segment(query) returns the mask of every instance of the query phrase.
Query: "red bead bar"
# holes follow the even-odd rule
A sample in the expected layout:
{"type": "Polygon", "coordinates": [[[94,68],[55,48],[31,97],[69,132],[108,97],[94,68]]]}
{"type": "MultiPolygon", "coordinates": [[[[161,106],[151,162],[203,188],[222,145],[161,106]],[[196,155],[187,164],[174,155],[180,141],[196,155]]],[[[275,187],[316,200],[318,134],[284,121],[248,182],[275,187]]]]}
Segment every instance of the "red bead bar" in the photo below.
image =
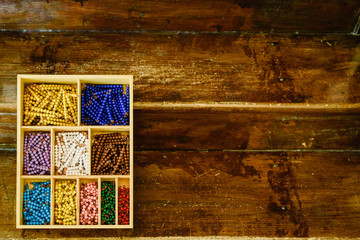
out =
{"type": "Polygon", "coordinates": [[[130,197],[129,193],[130,189],[124,186],[120,186],[118,189],[118,223],[121,225],[129,225],[129,218],[130,200],[129,202],[130,197]]]}

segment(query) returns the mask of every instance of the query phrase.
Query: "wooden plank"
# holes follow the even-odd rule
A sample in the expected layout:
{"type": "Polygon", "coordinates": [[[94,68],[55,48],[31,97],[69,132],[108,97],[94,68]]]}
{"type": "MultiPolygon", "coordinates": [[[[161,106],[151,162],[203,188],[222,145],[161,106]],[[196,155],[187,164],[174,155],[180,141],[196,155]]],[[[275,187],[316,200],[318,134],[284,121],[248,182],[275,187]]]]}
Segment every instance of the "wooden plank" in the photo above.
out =
{"type": "MultiPolygon", "coordinates": [[[[164,108],[158,109],[135,109],[134,149],[139,150],[162,150],[166,151],[189,150],[221,150],[225,149],[234,150],[279,149],[322,150],[328,149],[343,150],[356,150],[360,148],[360,118],[359,109],[353,109],[357,112],[341,112],[341,109],[333,112],[323,112],[319,109],[314,112],[300,109],[291,111],[281,109],[250,110],[244,110],[235,107],[223,109],[213,109],[201,108],[179,109],[164,108]]],[[[3,115],[0,121],[0,148],[12,148],[16,146],[16,115],[3,115]]]]}
{"type": "Polygon", "coordinates": [[[134,102],[188,102],[197,103],[220,102],[292,103],[326,104],[335,103],[360,103],[359,69],[360,63],[360,42],[357,36],[339,36],[319,35],[315,36],[244,34],[240,35],[220,35],[208,34],[188,35],[164,34],[81,34],[16,33],[0,32],[0,79],[0,112],[16,112],[16,74],[134,74],[134,102]]]}
{"type": "Polygon", "coordinates": [[[131,31],[143,30],[158,31],[211,31],[215,32],[228,31],[266,31],[289,32],[352,32],[360,5],[359,1],[353,0],[334,0],[330,1],[320,0],[316,1],[292,0],[285,1],[271,0],[261,0],[253,1],[241,0],[231,1],[211,0],[206,2],[186,0],[179,1],[167,0],[152,1],[130,0],[118,1],[114,0],[96,1],[75,0],[71,1],[60,0],[56,1],[44,1],[40,0],[32,1],[21,1],[3,0],[0,9],[0,21],[2,29],[27,29],[78,30],[95,30],[118,31],[126,30],[131,31]]]}
{"type": "Polygon", "coordinates": [[[160,110],[139,109],[135,111],[136,116],[135,125],[135,149],[159,149],[172,151],[178,149],[203,149],[207,150],[242,149],[250,150],[259,149],[301,149],[305,150],[324,149],[360,149],[360,113],[310,113],[306,111],[284,112],[280,108],[280,112],[259,112],[255,111],[236,112],[237,108],[231,108],[224,111],[220,109],[210,110],[200,108],[187,110],[177,109],[172,110],[164,108],[160,110]]]}
{"type": "Polygon", "coordinates": [[[0,214],[1,218],[7,220],[1,222],[1,228],[5,230],[0,233],[0,237],[23,237],[27,238],[36,237],[108,237],[130,236],[134,237],[165,236],[271,236],[338,237],[359,237],[360,208],[358,183],[360,176],[360,155],[356,153],[268,153],[218,152],[174,152],[148,151],[135,153],[135,195],[134,199],[135,221],[134,229],[129,231],[113,230],[49,230],[43,231],[15,229],[15,177],[16,171],[15,152],[0,151],[1,159],[0,170],[3,176],[0,188],[4,194],[0,203],[3,210],[0,214]]]}
{"type": "Polygon", "coordinates": [[[16,123],[17,119],[16,114],[0,113],[0,149],[16,149],[16,123]]]}

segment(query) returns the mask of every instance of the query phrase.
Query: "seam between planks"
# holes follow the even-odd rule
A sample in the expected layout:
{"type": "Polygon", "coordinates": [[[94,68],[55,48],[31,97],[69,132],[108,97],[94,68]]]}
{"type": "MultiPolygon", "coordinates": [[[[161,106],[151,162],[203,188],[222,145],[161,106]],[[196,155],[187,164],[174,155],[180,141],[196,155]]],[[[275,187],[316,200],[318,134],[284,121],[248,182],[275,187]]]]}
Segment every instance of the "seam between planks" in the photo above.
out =
{"type": "MultiPolygon", "coordinates": [[[[298,110],[308,111],[306,110],[325,112],[347,112],[360,113],[360,103],[338,104],[340,103],[319,104],[297,103],[265,103],[243,102],[188,102],[184,103],[174,102],[134,102],[134,109],[138,110],[167,109],[229,109],[249,111],[254,110],[259,110],[273,112],[271,111],[293,110],[300,111],[298,110]]],[[[18,114],[15,112],[0,112],[0,115],[10,115],[12,116],[18,114]]],[[[16,108],[12,108],[11,110],[16,110],[16,108]]]]}
{"type": "MultiPolygon", "coordinates": [[[[258,153],[270,153],[275,152],[273,153],[284,152],[288,152],[309,153],[360,153],[360,149],[134,149],[134,152],[152,152],[150,151],[159,152],[238,152],[253,153],[251,152],[258,153]]],[[[5,151],[15,151],[18,149],[14,148],[1,148],[1,145],[0,147],[0,151],[4,152],[5,151]]]]}
{"type": "MultiPolygon", "coordinates": [[[[166,237],[111,237],[106,237],[106,239],[115,240],[121,239],[122,240],[135,240],[133,239],[140,240],[181,240],[185,239],[194,240],[348,240],[355,239],[359,240],[360,238],[342,237],[304,237],[298,238],[300,237],[267,237],[245,236],[236,236],[238,237],[230,236],[209,236],[203,237],[205,236],[198,237],[200,236],[168,236],[166,237]]],[[[77,237],[57,238],[55,239],[62,240],[79,240],[85,238],[77,237]]],[[[95,237],[91,240],[103,240],[105,237],[95,237]]],[[[39,240],[44,239],[50,239],[48,238],[35,238],[39,240]]],[[[16,239],[24,239],[22,238],[13,238],[16,239]]]]}
{"type": "Polygon", "coordinates": [[[266,34],[270,35],[272,34],[277,35],[275,34],[306,35],[350,35],[354,35],[353,32],[347,33],[349,32],[300,32],[296,31],[292,32],[260,31],[188,31],[166,30],[70,30],[48,29],[0,29],[0,32],[6,32],[29,33],[101,33],[112,34],[110,33],[117,34],[167,34],[190,35],[203,34],[226,35],[230,35],[253,34],[266,34]]]}
{"type": "Polygon", "coordinates": [[[173,102],[135,102],[133,107],[141,108],[158,107],[162,107],[191,108],[214,107],[223,107],[250,108],[293,108],[300,109],[298,108],[309,109],[319,109],[323,108],[330,109],[344,108],[349,109],[354,109],[352,108],[360,109],[360,103],[340,104],[335,103],[323,104],[316,104],[294,103],[265,103],[243,102],[190,102],[186,103],[182,102],[183,103],[173,102]]]}
{"type": "Polygon", "coordinates": [[[140,110],[153,109],[169,108],[174,109],[204,109],[208,108],[215,109],[226,109],[249,110],[260,110],[269,111],[296,110],[312,110],[324,112],[360,112],[360,103],[342,104],[335,103],[325,104],[318,104],[296,103],[264,103],[242,102],[205,102],[207,103],[197,102],[180,103],[174,102],[134,102],[134,109],[140,110]]]}
{"type": "Polygon", "coordinates": [[[136,149],[133,151],[138,152],[154,151],[163,152],[244,152],[248,153],[255,152],[259,153],[264,152],[270,153],[273,152],[291,152],[312,153],[321,153],[325,152],[334,153],[360,153],[360,149],[136,149]]]}

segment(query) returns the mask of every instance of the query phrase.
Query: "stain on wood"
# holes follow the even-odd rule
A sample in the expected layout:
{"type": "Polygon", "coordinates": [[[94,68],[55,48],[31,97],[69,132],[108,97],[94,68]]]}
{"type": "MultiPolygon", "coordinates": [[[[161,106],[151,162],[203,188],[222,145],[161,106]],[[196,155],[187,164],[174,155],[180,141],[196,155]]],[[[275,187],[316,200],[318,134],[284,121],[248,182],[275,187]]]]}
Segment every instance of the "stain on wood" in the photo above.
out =
{"type": "Polygon", "coordinates": [[[255,1],[245,0],[226,1],[212,0],[208,1],[174,0],[164,0],[153,2],[135,0],[119,1],[112,0],[100,1],[88,1],[82,0],[64,1],[39,0],[33,1],[11,1],[7,0],[2,2],[0,9],[0,20],[2,29],[34,29],[71,30],[77,31],[81,30],[120,31],[126,30],[131,31],[209,31],[213,32],[236,31],[315,32],[343,32],[350,33],[354,27],[360,5],[359,1],[353,0],[335,0],[329,1],[321,0],[315,1],[293,0],[282,1],[276,0],[259,0],[255,1]]]}
{"type": "Polygon", "coordinates": [[[0,186],[2,193],[1,210],[0,217],[3,219],[1,237],[22,237],[26,238],[37,237],[112,237],[129,236],[133,237],[148,236],[257,236],[276,237],[289,236],[314,237],[318,236],[327,237],[357,237],[360,233],[358,226],[360,219],[360,203],[358,198],[360,191],[358,187],[360,168],[360,155],[356,153],[252,153],[216,151],[210,152],[179,151],[175,152],[143,151],[135,153],[135,228],[129,231],[115,230],[15,230],[15,167],[16,161],[15,152],[1,151],[1,162],[2,182],[0,186]]]}
{"type": "Polygon", "coordinates": [[[16,74],[131,74],[135,76],[134,83],[135,102],[220,102],[295,103],[307,103],[311,104],[326,103],[360,103],[360,42],[357,36],[332,36],[320,35],[314,36],[282,35],[274,36],[258,34],[224,35],[199,34],[195,35],[160,34],[57,34],[35,33],[17,33],[1,32],[0,37],[0,51],[7,54],[0,55],[0,107],[6,112],[15,110],[16,97],[16,74]],[[6,110],[13,103],[11,110],[6,110]]]}

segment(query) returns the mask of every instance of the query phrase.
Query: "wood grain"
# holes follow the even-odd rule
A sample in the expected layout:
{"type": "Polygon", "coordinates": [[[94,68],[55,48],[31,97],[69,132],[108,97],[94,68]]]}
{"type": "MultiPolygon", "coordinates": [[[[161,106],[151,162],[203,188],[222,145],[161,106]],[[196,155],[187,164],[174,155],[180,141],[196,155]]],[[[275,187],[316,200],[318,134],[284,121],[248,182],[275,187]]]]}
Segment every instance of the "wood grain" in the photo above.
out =
{"type": "Polygon", "coordinates": [[[255,111],[245,112],[236,112],[236,108],[225,111],[200,109],[174,110],[165,109],[152,111],[148,109],[140,110],[135,110],[135,149],[139,150],[144,149],[164,150],[173,151],[177,149],[196,150],[201,149],[205,150],[242,149],[250,150],[259,149],[301,149],[307,150],[322,149],[360,149],[360,116],[359,112],[350,114],[334,113],[309,113],[305,111],[287,112],[260,112],[255,111]]]}
{"type": "Polygon", "coordinates": [[[230,102],[281,103],[329,104],[334,103],[347,104],[360,102],[360,42],[358,36],[298,35],[267,35],[257,34],[223,35],[204,34],[188,35],[165,34],[77,34],[21,33],[0,32],[0,51],[7,54],[0,54],[0,111],[5,112],[16,112],[16,74],[134,74],[134,102],[186,102],[191,103],[230,102]]]}
{"type": "Polygon", "coordinates": [[[16,114],[0,113],[0,149],[16,149],[16,123],[17,119],[16,114]]]}
{"type": "Polygon", "coordinates": [[[355,153],[246,153],[217,151],[213,152],[170,152],[148,151],[135,153],[135,194],[134,198],[135,222],[134,230],[127,231],[115,230],[15,230],[15,185],[16,163],[15,152],[0,151],[1,160],[2,183],[0,187],[3,194],[0,206],[3,210],[0,214],[2,220],[0,237],[59,237],[66,238],[73,237],[168,236],[255,236],[280,237],[287,236],[318,237],[355,237],[359,236],[360,207],[358,182],[360,177],[360,155],[355,153]]]}
{"type": "MultiPolygon", "coordinates": [[[[201,108],[193,108],[189,110],[181,109],[136,109],[134,113],[135,118],[134,127],[134,149],[140,150],[176,151],[181,150],[221,150],[225,149],[232,150],[286,149],[319,150],[334,149],[355,150],[360,148],[360,112],[350,113],[334,112],[330,113],[298,111],[290,112],[277,112],[239,111],[235,108],[227,109],[217,109],[209,110],[201,108]]],[[[0,148],[16,148],[16,116],[3,114],[0,123],[0,148]]]]}
{"type": "Polygon", "coordinates": [[[192,236],[338,237],[358,237],[360,217],[359,185],[360,171],[359,137],[360,117],[360,36],[320,34],[322,33],[351,33],[359,12],[360,2],[353,0],[308,1],[296,0],[280,1],[248,0],[172,1],[88,1],[84,0],[64,1],[20,1],[3,0],[0,8],[0,150],[16,148],[16,74],[134,74],[135,129],[135,184],[134,194],[135,225],[133,230],[75,230],[15,230],[15,215],[16,151],[0,151],[1,192],[0,238],[18,238],[49,237],[56,238],[192,236]],[[243,31],[287,32],[292,34],[264,34],[239,33],[243,31]],[[309,36],[296,33],[321,33],[309,36]]]}
{"type": "Polygon", "coordinates": [[[258,0],[254,1],[244,0],[221,0],[199,1],[184,0],[180,1],[168,0],[150,1],[130,0],[118,1],[114,0],[98,1],[75,0],[71,1],[59,0],[37,0],[33,1],[17,0],[2,0],[0,8],[0,18],[1,28],[14,30],[31,29],[41,30],[45,29],[60,30],[73,30],[126,31],[209,31],[213,32],[232,31],[248,31],[303,32],[344,32],[348,33],[353,30],[360,5],[359,1],[353,0],[333,0],[329,1],[321,0],[316,1],[294,0],[283,1],[273,0],[258,0]]]}

